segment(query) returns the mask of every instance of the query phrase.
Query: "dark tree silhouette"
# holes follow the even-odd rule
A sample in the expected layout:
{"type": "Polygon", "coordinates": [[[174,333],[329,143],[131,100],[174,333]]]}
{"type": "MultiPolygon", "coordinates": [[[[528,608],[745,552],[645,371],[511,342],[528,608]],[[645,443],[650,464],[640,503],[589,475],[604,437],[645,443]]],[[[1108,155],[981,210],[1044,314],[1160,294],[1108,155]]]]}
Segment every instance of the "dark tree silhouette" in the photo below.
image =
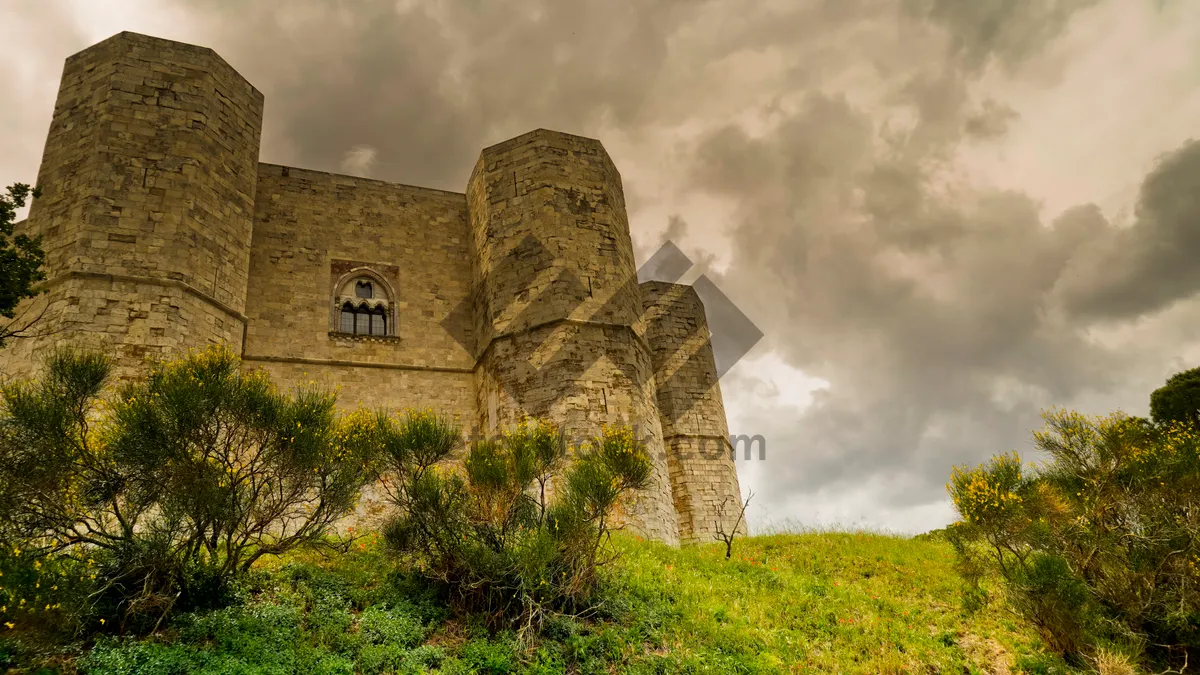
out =
{"type": "Polygon", "coordinates": [[[28,197],[38,197],[38,191],[25,184],[18,183],[8,187],[5,194],[0,194],[0,317],[7,320],[0,325],[0,348],[8,339],[26,336],[41,315],[26,317],[24,312],[18,313],[16,307],[24,300],[35,296],[41,292],[37,285],[46,278],[43,268],[44,254],[40,246],[40,237],[30,237],[25,234],[13,236],[16,212],[25,205],[28,197]]]}
{"type": "Polygon", "coordinates": [[[1153,392],[1150,399],[1150,410],[1152,421],[1160,426],[1174,422],[1186,424],[1194,428],[1200,428],[1200,367],[1175,374],[1167,380],[1166,384],[1153,392]]]}

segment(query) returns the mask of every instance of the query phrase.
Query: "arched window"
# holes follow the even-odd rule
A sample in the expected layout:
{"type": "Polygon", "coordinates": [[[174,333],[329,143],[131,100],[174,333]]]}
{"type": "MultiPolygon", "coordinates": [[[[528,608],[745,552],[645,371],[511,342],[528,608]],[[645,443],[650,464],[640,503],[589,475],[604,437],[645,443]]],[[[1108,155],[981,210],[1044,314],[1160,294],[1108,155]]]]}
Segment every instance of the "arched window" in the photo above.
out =
{"type": "Polygon", "coordinates": [[[361,267],[344,276],[335,283],[332,307],[331,332],[361,336],[384,337],[394,336],[396,317],[392,314],[394,303],[391,287],[374,272],[361,267]]]}

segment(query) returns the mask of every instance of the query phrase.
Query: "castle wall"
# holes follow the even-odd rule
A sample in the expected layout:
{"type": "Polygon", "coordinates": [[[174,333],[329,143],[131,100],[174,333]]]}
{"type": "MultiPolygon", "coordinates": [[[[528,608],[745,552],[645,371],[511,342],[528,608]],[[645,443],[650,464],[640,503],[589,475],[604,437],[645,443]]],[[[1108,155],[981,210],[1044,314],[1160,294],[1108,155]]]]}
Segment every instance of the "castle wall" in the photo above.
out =
{"type": "Polygon", "coordinates": [[[136,374],[145,357],[168,356],[213,342],[237,342],[241,339],[263,96],[210,49],[123,32],[67,58],[37,182],[43,193],[33,204],[23,231],[43,235],[49,293],[33,302],[32,313],[50,306],[38,328],[46,337],[18,341],[0,353],[0,368],[8,377],[29,375],[47,349],[62,341],[87,346],[113,354],[120,376],[136,374]]]}
{"type": "Polygon", "coordinates": [[[646,336],[652,348],[655,384],[673,494],[674,509],[678,516],[680,538],[685,541],[713,541],[719,528],[731,532],[742,503],[735,465],[728,439],[728,428],[703,304],[693,287],[651,280],[640,285],[643,304],[646,336]]]}
{"type": "Polygon", "coordinates": [[[470,273],[465,195],[314,171],[264,164],[260,166],[246,310],[248,322],[244,351],[245,366],[265,369],[283,387],[312,381],[339,389],[340,405],[389,408],[428,407],[456,418],[468,428],[474,423],[473,369],[475,362],[462,336],[470,334],[469,317],[454,314],[468,300],[470,273]],[[333,285],[343,272],[365,266],[385,279],[394,295],[396,336],[342,336],[331,321],[333,285]]]}
{"type": "MultiPolygon", "coordinates": [[[[495,433],[531,415],[557,422],[575,441],[598,435],[604,425],[631,425],[652,454],[654,487],[623,506],[621,520],[647,536],[668,542],[711,540],[722,502],[737,504],[740,497],[702,304],[691,288],[653,283],[638,286],[620,175],[599,141],[546,130],[535,131],[483,150],[464,195],[257,162],[264,97],[210,49],[123,32],[67,59],[38,179],[43,191],[18,231],[43,236],[49,292],[26,303],[26,317],[44,312],[36,338],[15,340],[0,352],[0,377],[32,376],[47,349],[64,343],[111,353],[123,378],[143,374],[144,359],[175,356],[191,348],[222,342],[241,349],[244,367],[265,370],[282,388],[310,384],[337,389],[342,408],[429,408],[458,420],[468,435],[495,433]],[[362,273],[386,293],[387,335],[346,335],[338,321],[338,302],[362,273]]],[[[356,517],[373,525],[386,510],[376,490],[369,490],[356,517]]]]}
{"type": "Polygon", "coordinates": [[[475,305],[475,331],[478,357],[477,396],[481,427],[488,432],[511,426],[526,416],[554,419],[572,438],[581,439],[598,434],[605,423],[635,426],[654,458],[654,488],[625,506],[626,522],[649,537],[677,542],[677,522],[671,506],[670,487],[654,395],[650,349],[635,329],[642,310],[619,173],[598,141],[541,129],[484,150],[470,179],[467,193],[471,228],[471,258],[478,296],[475,305]]]}

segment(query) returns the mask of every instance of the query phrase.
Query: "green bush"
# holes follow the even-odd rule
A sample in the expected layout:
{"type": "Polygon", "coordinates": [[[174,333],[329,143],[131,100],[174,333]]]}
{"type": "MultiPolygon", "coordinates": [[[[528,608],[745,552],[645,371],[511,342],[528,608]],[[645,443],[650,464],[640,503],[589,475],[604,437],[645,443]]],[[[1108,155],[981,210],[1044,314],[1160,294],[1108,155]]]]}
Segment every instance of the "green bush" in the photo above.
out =
{"type": "Polygon", "coordinates": [[[400,672],[405,663],[406,651],[399,646],[388,644],[369,644],[363,646],[359,652],[357,663],[362,672],[371,675],[400,672]]]}
{"type": "Polygon", "coordinates": [[[372,645],[392,645],[406,650],[415,647],[424,639],[425,631],[419,620],[405,612],[383,607],[371,607],[362,612],[358,618],[358,628],[363,640],[372,645]]]}
{"type": "Polygon", "coordinates": [[[385,540],[393,550],[415,563],[418,569],[448,590],[452,600],[464,609],[482,612],[497,624],[519,619],[522,629],[541,623],[550,612],[583,610],[596,588],[598,567],[606,560],[606,544],[618,502],[629,493],[646,488],[650,480],[650,457],[628,429],[607,429],[567,465],[568,447],[561,432],[548,423],[523,424],[500,437],[473,443],[459,468],[444,463],[459,442],[460,430],[428,413],[410,413],[399,426],[395,439],[383,446],[385,484],[401,514],[386,527],[385,540]]]}
{"type": "Polygon", "coordinates": [[[1176,423],[1200,429],[1200,367],[1175,374],[1169,378],[1165,384],[1151,394],[1150,403],[1151,419],[1156,425],[1165,426],[1176,423]]]}
{"type": "Polygon", "coordinates": [[[1118,413],[1099,419],[1057,409],[1045,415],[1048,428],[1034,435],[1038,448],[1052,457],[1049,462],[1026,473],[1017,454],[1003,455],[976,469],[955,469],[948,487],[961,519],[948,528],[947,537],[957,552],[959,571],[967,582],[967,606],[977,607],[988,600],[980,582],[987,574],[997,573],[1005,585],[1008,602],[1036,626],[1049,647],[1077,663],[1104,644],[1124,645],[1158,658],[1155,649],[1190,650],[1193,661],[1200,653],[1200,462],[1200,435],[1190,424],[1160,426],[1118,413]]]}
{"type": "MultiPolygon", "coordinates": [[[[145,380],[109,389],[111,365],[105,356],[61,351],[50,357],[42,380],[5,385],[0,408],[0,552],[0,567],[57,571],[62,598],[37,597],[37,609],[57,606],[70,617],[58,619],[61,626],[118,628],[136,632],[156,626],[170,610],[218,606],[230,601],[233,580],[246,574],[257,559],[323,540],[333,522],[353,509],[363,486],[374,477],[372,457],[381,424],[377,417],[361,414],[338,420],[334,414],[335,396],[309,389],[281,395],[262,374],[241,372],[237,357],[225,349],[213,348],[173,362],[154,365],[145,380]],[[64,593],[80,583],[92,584],[86,595],[64,593]]],[[[0,618],[26,626],[33,623],[29,603],[8,603],[0,618]]]]}
{"type": "Polygon", "coordinates": [[[460,660],[469,668],[468,672],[492,675],[501,675],[518,672],[520,661],[518,657],[518,645],[511,634],[502,634],[495,640],[478,639],[470,641],[463,645],[460,651],[460,660]]]}

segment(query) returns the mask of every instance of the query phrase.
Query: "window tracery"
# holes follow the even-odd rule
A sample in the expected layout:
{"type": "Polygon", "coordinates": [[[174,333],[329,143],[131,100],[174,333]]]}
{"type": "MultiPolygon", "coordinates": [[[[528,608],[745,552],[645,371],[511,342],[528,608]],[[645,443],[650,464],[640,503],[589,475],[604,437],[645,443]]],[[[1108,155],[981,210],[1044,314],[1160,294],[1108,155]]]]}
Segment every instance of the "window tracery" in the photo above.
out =
{"type": "Polygon", "coordinates": [[[380,276],[367,268],[354,269],[336,282],[334,290],[331,332],[341,334],[358,336],[387,337],[396,335],[396,321],[392,288],[380,276]]]}

